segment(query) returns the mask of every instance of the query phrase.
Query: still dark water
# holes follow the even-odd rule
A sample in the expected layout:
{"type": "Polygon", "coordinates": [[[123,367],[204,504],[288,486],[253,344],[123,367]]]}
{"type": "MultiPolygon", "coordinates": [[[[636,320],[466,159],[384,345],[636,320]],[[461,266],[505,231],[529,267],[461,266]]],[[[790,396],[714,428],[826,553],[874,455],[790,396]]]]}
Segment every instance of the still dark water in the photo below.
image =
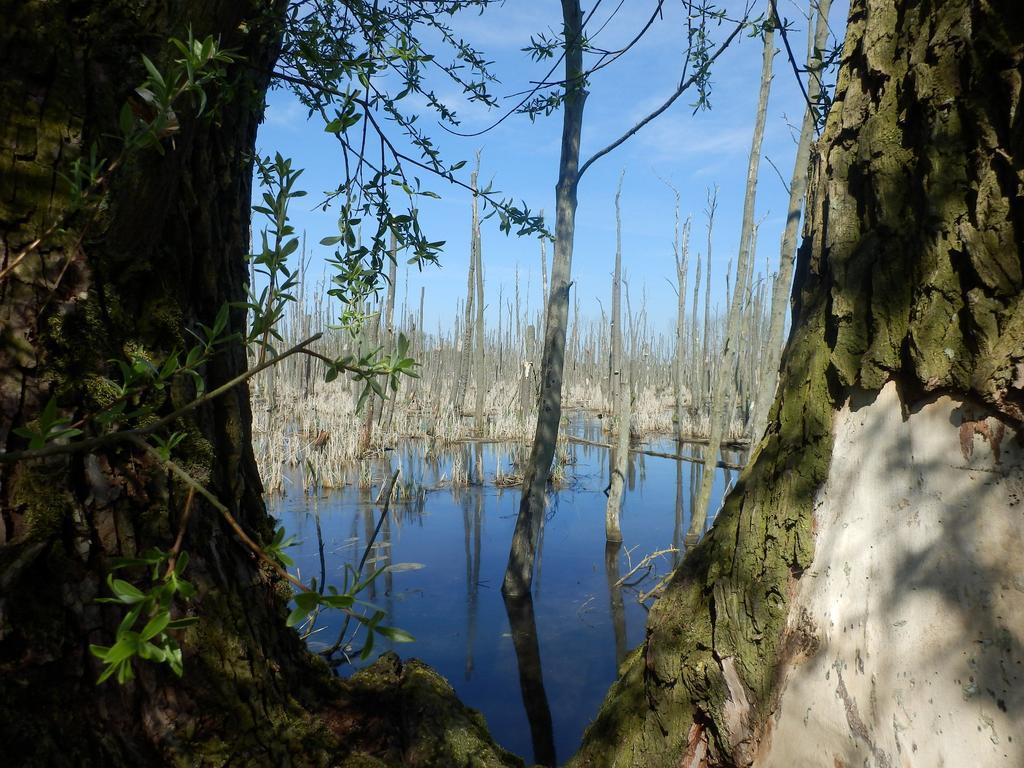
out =
{"type": "MultiPolygon", "coordinates": [[[[364,597],[388,612],[385,622],[411,632],[417,642],[393,644],[378,636],[372,658],[389,649],[424,660],[448,679],[464,702],[482,712],[495,739],[509,750],[542,763],[571,757],[616,675],[617,661],[642,640],[647,611],[636,599],[667,573],[681,553],[657,558],[654,571],[642,582],[630,587],[643,571],[618,588],[610,587],[649,553],[675,546],[681,550],[700,471],[695,464],[634,454],[622,514],[623,547],[606,553],[604,526],[609,451],[591,446],[570,445],[565,485],[550,493],[531,603],[507,610],[500,589],[520,496],[518,487],[502,489],[492,483],[499,466],[508,473],[514,448],[501,444],[468,444],[442,455],[430,455],[424,442],[411,442],[383,459],[365,464],[373,467],[373,488],[348,487],[313,498],[298,492],[270,501],[273,514],[302,542],[289,551],[304,580],[320,576],[317,517],[324,548],[327,583],[342,585],[346,563],[356,567],[377,522],[380,508],[373,502],[388,471],[401,465],[400,491],[369,558],[377,567],[408,562],[422,567],[383,574],[364,597]],[[471,469],[481,462],[485,484],[453,489],[444,486],[454,464],[471,469]]],[[[315,650],[334,643],[344,619],[339,615],[323,614],[309,643],[315,650]]],[[[718,469],[712,505],[714,510],[734,473],[718,469]]],[[[575,434],[602,440],[594,424],[578,422],[575,434]]],[[[667,440],[647,443],[653,450],[674,453],[676,444],[667,440]]],[[[361,648],[362,631],[354,643],[361,648]]]]}

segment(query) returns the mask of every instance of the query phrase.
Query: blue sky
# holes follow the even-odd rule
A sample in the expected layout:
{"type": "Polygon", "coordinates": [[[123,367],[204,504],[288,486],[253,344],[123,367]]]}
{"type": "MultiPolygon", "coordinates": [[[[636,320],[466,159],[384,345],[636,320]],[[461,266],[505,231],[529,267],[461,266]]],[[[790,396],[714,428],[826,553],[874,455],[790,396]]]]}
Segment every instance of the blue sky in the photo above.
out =
{"type": "MultiPolygon", "coordinates": [[[[675,279],[672,251],[674,194],[660,179],[669,181],[680,191],[682,216],[693,215],[689,297],[696,253],[707,251],[704,212],[708,187],[719,186],[712,261],[712,305],[724,301],[726,263],[735,258],[761,63],[761,40],[740,36],[714,65],[711,110],[693,114],[694,95],[686,92],[669,111],[589,169],[580,183],[573,272],[582,317],[599,317],[599,300],[608,308],[614,249],[614,193],[620,172],[625,171],[622,196],[623,260],[635,311],[645,290],[648,314],[660,330],[674,326],[675,294],[666,279],[675,279]]],[[[685,32],[679,0],[666,0],[663,16],[630,52],[593,76],[585,111],[581,154],[584,159],[622,134],[674,90],[681,71],[685,32]]],[[[461,173],[467,182],[475,150],[482,152],[481,181],[537,209],[553,212],[561,127],[561,112],[532,121],[516,114],[482,137],[463,138],[429,129],[446,158],[470,160],[461,173]]],[[[316,243],[336,232],[336,213],[309,209],[342,179],[340,152],[317,118],[307,123],[305,111],[285,89],[270,93],[266,118],[257,139],[260,153],[282,152],[305,170],[299,186],[310,193],[293,207],[293,225],[307,233],[316,276],[328,251],[316,243]]],[[[765,156],[773,161],[789,183],[804,101],[785,54],[779,50],[774,63],[775,72],[762,151],[756,217],[760,224],[756,271],[775,270],[788,198],[782,183],[765,156]]],[[[522,50],[533,34],[559,29],[561,5],[555,0],[510,0],[479,15],[468,13],[452,22],[457,32],[488,56],[501,82],[492,88],[498,96],[519,92],[546,73],[550,63],[534,64],[522,50]]],[[[426,327],[449,326],[458,300],[464,295],[470,223],[470,197],[466,191],[418,174],[443,199],[421,203],[421,223],[429,239],[446,241],[439,268],[409,269],[410,287],[399,285],[399,301],[407,289],[410,305],[417,303],[421,285],[426,287],[426,327]]],[[[484,223],[482,239],[488,313],[496,309],[499,283],[510,297],[518,262],[522,291],[531,280],[530,309],[540,306],[539,246],[536,239],[504,235],[493,218],[484,223]]],[[[655,8],[655,0],[627,0],[593,43],[605,48],[617,48],[634,36],[655,8]]],[[[433,83],[439,96],[457,112],[465,131],[483,129],[501,114],[467,102],[454,84],[433,83]]],[[[803,60],[806,37],[805,9],[788,0],[780,1],[780,11],[797,28],[789,36],[799,62],[803,60]]],[[[830,20],[833,31],[842,36],[847,4],[839,0],[830,20]]],[[[592,28],[600,27],[617,5],[610,2],[595,15],[592,28]]],[[[731,15],[742,11],[741,3],[724,2],[731,15]]],[[[425,111],[420,126],[437,126],[425,111]]],[[[722,39],[728,23],[713,32],[722,39]]]]}

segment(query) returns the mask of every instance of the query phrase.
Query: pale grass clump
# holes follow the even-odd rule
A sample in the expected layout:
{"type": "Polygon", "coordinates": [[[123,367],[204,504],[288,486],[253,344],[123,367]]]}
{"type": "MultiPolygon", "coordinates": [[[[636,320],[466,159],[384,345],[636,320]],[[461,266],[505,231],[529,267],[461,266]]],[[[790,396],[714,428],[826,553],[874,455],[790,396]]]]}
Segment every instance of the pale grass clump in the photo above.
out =
{"type": "Polygon", "coordinates": [[[673,432],[673,413],[674,399],[671,392],[652,386],[644,388],[637,396],[630,411],[630,426],[631,434],[638,437],[661,434],[667,434],[673,432]]]}
{"type": "Polygon", "coordinates": [[[287,472],[296,468],[310,470],[324,488],[336,488],[346,484],[345,467],[357,457],[358,425],[352,398],[326,387],[309,394],[278,376],[274,381],[273,398],[266,390],[253,388],[253,445],[265,487],[268,492],[284,491],[287,472]]]}

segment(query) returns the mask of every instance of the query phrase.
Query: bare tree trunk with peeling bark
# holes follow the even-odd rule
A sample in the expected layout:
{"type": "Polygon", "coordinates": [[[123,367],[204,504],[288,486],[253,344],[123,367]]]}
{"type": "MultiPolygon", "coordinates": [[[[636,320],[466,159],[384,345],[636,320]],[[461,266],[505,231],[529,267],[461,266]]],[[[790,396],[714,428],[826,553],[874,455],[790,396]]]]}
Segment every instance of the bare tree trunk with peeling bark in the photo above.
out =
{"type": "Polygon", "coordinates": [[[1019,111],[1024,60],[1024,23],[1014,3],[952,0],[939,4],[853,0],[833,106],[813,160],[804,237],[795,275],[793,324],[767,429],[709,534],[685,558],[649,617],[645,641],[626,663],[571,766],[690,766],[1023,765],[1024,745],[1017,736],[1024,713],[1024,593],[1017,589],[1024,541],[1019,492],[1024,485],[1024,205],[1018,171],[1024,151],[1019,111]]]}
{"type": "Polygon", "coordinates": [[[763,29],[763,49],[761,82],[747,175],[735,284],[726,323],[726,334],[723,353],[716,369],[711,405],[709,442],[704,455],[704,470],[697,507],[692,512],[691,523],[687,538],[687,544],[693,544],[703,532],[711,496],[717,460],[726,426],[732,415],[727,406],[732,401],[735,363],[737,358],[737,345],[741,343],[740,332],[741,312],[753,256],[752,243],[758,169],[772,75],[773,42],[774,36],[773,27],[769,24],[763,29]]]}
{"type": "Polygon", "coordinates": [[[622,537],[620,520],[622,500],[624,493],[625,479],[629,464],[630,430],[630,383],[624,369],[616,372],[618,391],[616,410],[616,420],[617,438],[606,506],[606,541],[611,542],[622,542],[622,537]]]}

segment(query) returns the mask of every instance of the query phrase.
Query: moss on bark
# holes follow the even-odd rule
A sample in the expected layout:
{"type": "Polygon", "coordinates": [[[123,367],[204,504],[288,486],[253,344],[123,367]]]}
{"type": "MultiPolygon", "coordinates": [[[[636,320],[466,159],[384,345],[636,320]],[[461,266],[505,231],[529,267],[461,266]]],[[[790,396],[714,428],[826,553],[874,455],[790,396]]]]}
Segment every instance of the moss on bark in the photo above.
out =
{"type": "Polygon", "coordinates": [[[1024,309],[1021,305],[1024,204],[1019,158],[1024,154],[1020,115],[1024,22],[1009,2],[917,4],[888,0],[853,1],[835,101],[814,159],[804,237],[795,285],[793,330],[785,352],[779,391],[768,430],[707,537],[688,554],[649,617],[646,641],[632,656],[571,764],[579,766],[655,766],[683,764],[704,751],[703,765],[750,765],[774,707],[780,664],[796,649],[813,642],[787,610],[794,583],[812,560],[814,497],[827,475],[831,455],[833,411],[856,389],[875,391],[894,378],[905,391],[905,403],[936,392],[953,392],[1020,426],[1024,404],[1024,309]]]}
{"type": "MultiPolygon", "coordinates": [[[[252,153],[262,98],[278,44],[281,0],[222,3],[176,0],[146,3],[0,2],[0,235],[0,310],[0,451],[19,450],[26,443],[9,429],[30,422],[53,396],[63,417],[76,422],[113,399],[119,372],[109,361],[139,355],[156,363],[185,346],[186,331],[212,322],[222,304],[242,301],[246,279],[252,153]],[[244,58],[229,74],[230,87],[210,96],[216,119],[193,119],[183,111],[173,146],[131,156],[111,180],[98,216],[63,216],[68,201],[61,173],[95,141],[101,156],[116,157],[117,115],[144,75],[142,52],[161,65],[171,36],[183,37],[190,26],[198,37],[212,33],[244,58]],[[15,265],[19,251],[57,222],[61,228],[15,265]]],[[[122,615],[99,603],[110,558],[171,545],[181,522],[187,494],[145,455],[119,443],[93,453],[0,467],[0,748],[7,761],[25,766],[120,765],[518,765],[491,741],[480,718],[460,705],[449,687],[414,663],[371,682],[343,683],[307,651],[295,632],[284,627],[289,590],[242,546],[214,510],[197,500],[184,539],[197,596],[190,607],[202,620],[183,637],[186,673],[182,680],[156,664],[139,664],[132,683],[95,685],[100,666],[88,651],[88,643],[108,644],[122,615]],[[366,737],[370,723],[388,739],[366,737]]],[[[251,448],[248,391],[241,386],[176,424],[186,435],[173,457],[212,490],[256,540],[272,533],[251,448]]],[[[223,345],[203,371],[209,390],[235,377],[246,367],[245,349],[238,340],[223,345]]],[[[187,382],[154,395],[148,404],[164,413],[194,396],[187,382]]],[[[228,331],[242,331],[243,311],[233,310],[228,331]]],[[[128,570],[123,576],[144,585],[145,574],[128,570]]]]}

